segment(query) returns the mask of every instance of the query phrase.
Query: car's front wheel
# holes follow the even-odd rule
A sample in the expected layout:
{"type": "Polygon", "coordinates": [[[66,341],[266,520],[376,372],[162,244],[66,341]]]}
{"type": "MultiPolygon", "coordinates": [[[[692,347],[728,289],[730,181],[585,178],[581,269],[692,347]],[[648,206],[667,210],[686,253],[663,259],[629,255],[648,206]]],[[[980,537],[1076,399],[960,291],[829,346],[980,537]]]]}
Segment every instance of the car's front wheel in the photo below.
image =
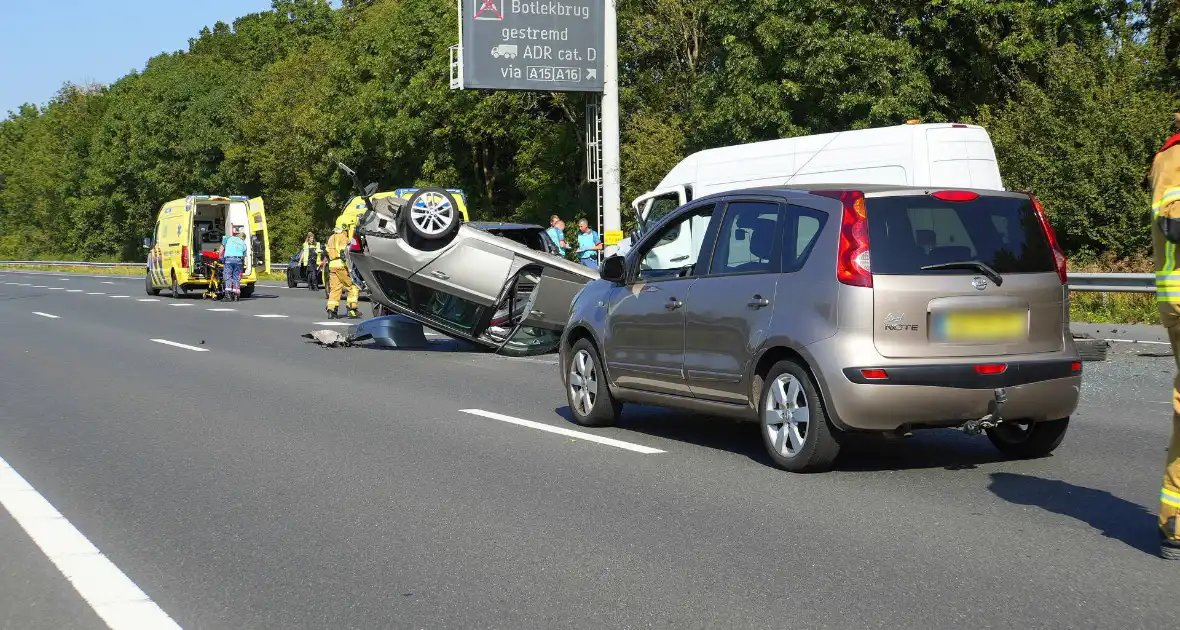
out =
{"type": "Polygon", "coordinates": [[[767,375],[761,397],[760,414],[760,429],[765,448],[775,464],[786,470],[799,473],[829,471],[840,450],[840,433],[828,420],[816,387],[808,371],[796,362],[785,359],[776,364],[767,375]]]}
{"type": "Polygon", "coordinates": [[[404,215],[404,226],[416,239],[428,242],[439,241],[448,242],[458,229],[462,219],[455,197],[446,189],[430,187],[421,189],[413,194],[408,201],[408,206],[402,211],[404,215]]]}
{"type": "Polygon", "coordinates": [[[589,427],[601,427],[615,424],[621,411],[621,405],[611,393],[595,347],[588,339],[581,339],[571,349],[566,367],[568,383],[566,389],[567,399],[573,418],[577,424],[589,427]]]}
{"type": "Polygon", "coordinates": [[[992,444],[1005,455],[1014,458],[1039,458],[1051,454],[1063,441],[1069,422],[1069,418],[1034,423],[1004,422],[993,428],[987,430],[987,435],[992,444]]]}

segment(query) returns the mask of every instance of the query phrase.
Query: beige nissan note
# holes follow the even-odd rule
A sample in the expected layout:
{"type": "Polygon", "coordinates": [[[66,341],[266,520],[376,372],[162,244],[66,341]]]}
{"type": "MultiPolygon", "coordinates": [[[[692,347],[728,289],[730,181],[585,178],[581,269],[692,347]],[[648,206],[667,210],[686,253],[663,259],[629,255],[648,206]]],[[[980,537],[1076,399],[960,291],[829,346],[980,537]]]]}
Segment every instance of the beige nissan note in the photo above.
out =
{"type": "Polygon", "coordinates": [[[589,427],[615,423],[624,402],[657,405],[757,421],[768,453],[779,466],[796,473],[829,470],[847,432],[882,432],[906,435],[915,429],[959,427],[972,434],[984,433],[1001,452],[1014,457],[1044,457],[1060,444],[1079,399],[1082,365],[1070,336],[1066,262],[1038,201],[1028,194],[983,190],[946,190],[861,185],[746,189],[693,200],[647,228],[626,256],[607,258],[597,279],[576,296],[560,345],[562,379],[574,420],[589,427]]]}

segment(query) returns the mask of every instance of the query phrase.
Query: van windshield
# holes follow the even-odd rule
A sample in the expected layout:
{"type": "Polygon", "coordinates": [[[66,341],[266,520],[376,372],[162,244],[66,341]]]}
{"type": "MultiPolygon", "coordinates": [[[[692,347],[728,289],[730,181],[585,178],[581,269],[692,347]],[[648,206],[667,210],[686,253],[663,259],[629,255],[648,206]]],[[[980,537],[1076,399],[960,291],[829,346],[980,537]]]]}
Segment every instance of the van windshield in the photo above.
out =
{"type": "Polygon", "coordinates": [[[972,269],[921,269],[926,266],[967,261],[981,261],[1000,273],[1055,273],[1054,256],[1031,200],[1024,197],[981,196],[972,201],[958,202],[944,201],[925,195],[879,197],[866,199],[872,274],[880,275],[978,274],[972,269]]]}

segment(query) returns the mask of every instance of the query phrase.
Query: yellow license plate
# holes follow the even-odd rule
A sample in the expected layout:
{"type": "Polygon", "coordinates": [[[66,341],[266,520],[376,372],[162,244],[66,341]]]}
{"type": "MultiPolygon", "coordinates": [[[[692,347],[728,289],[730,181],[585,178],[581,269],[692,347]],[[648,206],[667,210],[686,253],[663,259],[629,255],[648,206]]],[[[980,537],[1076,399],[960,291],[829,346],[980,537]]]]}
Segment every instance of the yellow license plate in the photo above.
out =
{"type": "Polygon", "coordinates": [[[1027,313],[1022,311],[1010,312],[964,312],[944,314],[936,327],[936,336],[942,341],[956,343],[960,342],[973,343],[1014,341],[1024,339],[1027,335],[1027,313]]]}

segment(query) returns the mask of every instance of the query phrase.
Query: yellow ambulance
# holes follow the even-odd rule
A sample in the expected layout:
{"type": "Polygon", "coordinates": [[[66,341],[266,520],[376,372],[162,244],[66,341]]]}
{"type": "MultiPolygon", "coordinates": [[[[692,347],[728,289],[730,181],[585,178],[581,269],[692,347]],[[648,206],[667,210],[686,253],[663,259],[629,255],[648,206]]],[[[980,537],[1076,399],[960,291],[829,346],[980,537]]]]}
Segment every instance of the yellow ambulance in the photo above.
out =
{"type": "Polygon", "coordinates": [[[240,196],[193,195],[165,203],[160,209],[153,233],[143,244],[147,250],[146,292],[150,295],[158,295],[162,289],[168,289],[175,298],[194,290],[207,290],[210,284],[211,262],[220,246],[223,236],[232,233],[232,226],[244,226],[248,244],[241,284],[241,296],[248,298],[253,294],[257,278],[256,267],[269,273],[271,264],[268,233],[263,199],[240,196]]]}

